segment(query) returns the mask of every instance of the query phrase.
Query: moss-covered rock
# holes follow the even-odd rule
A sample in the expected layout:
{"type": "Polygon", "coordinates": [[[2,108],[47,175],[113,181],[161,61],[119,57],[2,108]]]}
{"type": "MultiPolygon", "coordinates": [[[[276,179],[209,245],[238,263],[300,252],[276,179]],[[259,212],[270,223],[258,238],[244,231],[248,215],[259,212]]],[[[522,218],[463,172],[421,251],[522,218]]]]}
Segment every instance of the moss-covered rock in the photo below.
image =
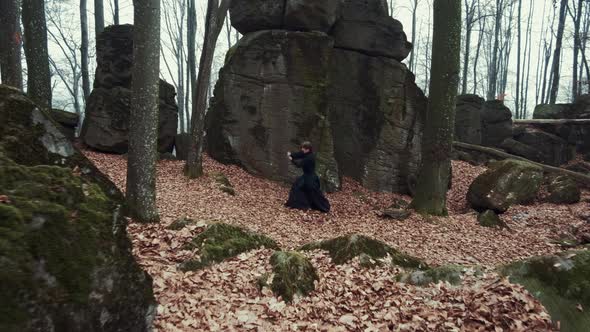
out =
{"type": "Polygon", "coordinates": [[[211,176],[215,181],[217,183],[220,190],[230,195],[235,196],[236,194],[235,190],[229,179],[228,179],[226,175],[220,172],[215,172],[211,174],[211,176]]]}
{"type": "Polygon", "coordinates": [[[379,260],[391,255],[391,263],[402,267],[423,269],[427,268],[427,264],[416,258],[399,251],[382,242],[363,235],[354,234],[307,244],[301,247],[301,250],[314,250],[319,249],[328,251],[332,259],[333,263],[340,265],[362,255],[366,255],[375,260],[379,260]]]}
{"type": "Polygon", "coordinates": [[[495,212],[491,210],[487,210],[477,215],[477,220],[480,225],[484,227],[497,228],[508,228],[507,226],[495,212]]]}
{"type": "Polygon", "coordinates": [[[550,313],[552,320],[560,322],[561,331],[587,331],[590,324],[590,271],[590,250],[565,252],[558,255],[538,257],[504,266],[499,270],[503,275],[508,276],[511,282],[521,284],[534,296],[538,298],[550,313]]]}
{"type": "Polygon", "coordinates": [[[536,197],[540,189],[543,178],[543,170],[539,167],[533,164],[522,161],[509,159],[503,161],[497,162],[490,165],[490,169],[476,178],[469,188],[467,195],[467,200],[473,208],[479,211],[492,210],[499,213],[505,212],[511,205],[531,203],[536,197]]]}
{"type": "Polygon", "coordinates": [[[177,219],[165,228],[169,230],[173,230],[177,231],[182,229],[190,225],[201,225],[198,221],[187,217],[184,217],[177,219]]]}
{"type": "Polygon", "coordinates": [[[456,265],[448,265],[444,266],[432,268],[422,271],[415,271],[399,274],[396,278],[397,281],[419,286],[425,286],[432,283],[437,283],[440,281],[446,281],[453,285],[458,285],[461,283],[463,274],[465,270],[465,267],[456,265]]]}
{"type": "Polygon", "coordinates": [[[0,85],[0,196],[6,197],[0,205],[0,331],[101,331],[116,330],[143,331],[148,330],[155,303],[149,275],[141,270],[131,254],[131,243],[127,237],[125,223],[120,212],[122,195],[110,181],[93,167],[88,160],[76,150],[60,131],[54,122],[19,91],[0,85]]]}
{"type": "Polygon", "coordinates": [[[277,251],[271,256],[270,260],[273,270],[271,288],[275,294],[279,295],[287,302],[291,302],[295,295],[305,296],[315,289],[315,281],[319,279],[315,269],[308,258],[300,253],[292,251],[288,252],[281,251],[277,251]]]}
{"type": "Polygon", "coordinates": [[[581,191],[579,187],[575,181],[569,177],[565,176],[558,176],[551,181],[547,188],[549,193],[547,200],[552,203],[557,204],[573,204],[579,202],[581,198],[581,191]]]}
{"type": "Polygon", "coordinates": [[[279,249],[277,243],[273,240],[263,235],[257,234],[236,226],[220,223],[208,225],[206,230],[198,235],[189,243],[185,247],[185,249],[197,249],[199,257],[198,259],[189,260],[181,264],[181,269],[186,271],[200,269],[210,265],[238,255],[245,252],[263,247],[271,249],[279,249]]]}

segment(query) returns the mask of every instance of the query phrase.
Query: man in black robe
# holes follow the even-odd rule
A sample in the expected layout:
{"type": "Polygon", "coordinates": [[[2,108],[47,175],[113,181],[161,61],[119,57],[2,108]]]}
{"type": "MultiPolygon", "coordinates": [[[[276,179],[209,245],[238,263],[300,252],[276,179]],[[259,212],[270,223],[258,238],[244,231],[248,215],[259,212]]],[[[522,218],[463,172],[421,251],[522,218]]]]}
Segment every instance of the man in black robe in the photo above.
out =
{"type": "Polygon", "coordinates": [[[311,143],[305,141],[301,146],[301,150],[298,152],[288,153],[288,156],[294,165],[303,170],[303,175],[297,178],[291,189],[288,200],[284,205],[288,207],[303,210],[312,209],[328,213],[330,210],[330,203],[323,194],[320,187],[320,182],[319,178],[315,172],[315,157],[311,143]]]}

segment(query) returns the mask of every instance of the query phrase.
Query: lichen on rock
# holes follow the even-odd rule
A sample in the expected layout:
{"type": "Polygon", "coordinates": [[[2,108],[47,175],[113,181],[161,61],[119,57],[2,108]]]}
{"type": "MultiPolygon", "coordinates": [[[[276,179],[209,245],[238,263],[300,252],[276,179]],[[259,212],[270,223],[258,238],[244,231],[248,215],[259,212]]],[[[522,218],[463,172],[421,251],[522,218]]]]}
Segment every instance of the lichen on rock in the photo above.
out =
{"type": "Polygon", "coordinates": [[[399,251],[382,242],[363,235],[352,234],[331,239],[307,244],[301,247],[301,250],[314,250],[319,249],[328,251],[334,264],[340,265],[362,255],[366,255],[377,261],[390,256],[392,264],[403,267],[423,269],[428,267],[427,264],[416,258],[399,251]]]}
{"type": "Polygon", "coordinates": [[[192,241],[187,244],[184,248],[189,250],[194,249],[198,250],[198,258],[189,260],[182,263],[180,269],[187,271],[200,269],[210,265],[238,255],[245,252],[263,247],[270,249],[279,249],[277,243],[273,240],[263,235],[257,234],[237,226],[220,223],[216,223],[208,226],[205,231],[196,236],[192,241]]]}
{"type": "Polygon", "coordinates": [[[590,251],[586,250],[564,252],[553,256],[536,257],[520,262],[515,262],[499,269],[502,274],[509,277],[510,282],[521,284],[547,308],[553,321],[560,322],[561,331],[585,331],[590,325],[590,283],[588,277],[590,273],[590,251]]]}
{"type": "Polygon", "coordinates": [[[270,286],[274,293],[279,295],[287,302],[291,302],[296,295],[305,296],[315,289],[315,281],[319,280],[316,270],[311,263],[309,259],[300,253],[292,251],[287,252],[281,251],[277,251],[271,256],[270,261],[273,270],[272,281],[270,286]]]}

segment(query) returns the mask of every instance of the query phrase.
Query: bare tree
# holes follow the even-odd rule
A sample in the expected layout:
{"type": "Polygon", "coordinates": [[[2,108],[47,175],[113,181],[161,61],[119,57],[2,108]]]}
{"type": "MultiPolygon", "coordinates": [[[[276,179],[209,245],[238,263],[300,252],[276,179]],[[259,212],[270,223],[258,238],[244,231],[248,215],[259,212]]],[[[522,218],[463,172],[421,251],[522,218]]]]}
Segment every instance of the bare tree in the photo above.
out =
{"type": "Polygon", "coordinates": [[[515,114],[517,119],[522,118],[520,107],[521,107],[520,102],[521,84],[520,86],[521,80],[521,65],[522,43],[522,0],[518,0],[517,29],[517,64],[516,83],[515,106],[515,114]]]}
{"type": "Polygon", "coordinates": [[[119,25],[120,23],[120,13],[119,4],[119,0],[113,0],[113,21],[115,25],[119,25]]]}
{"type": "Polygon", "coordinates": [[[87,0],[80,0],[80,14],[81,36],[80,55],[81,59],[82,83],[83,88],[84,100],[90,95],[90,83],[89,74],[88,55],[89,41],[88,28],[87,5],[87,0]]]}
{"type": "MultiPolygon", "coordinates": [[[[416,39],[417,29],[416,31],[417,16],[418,8],[420,0],[411,0],[412,25],[412,29],[411,34],[412,35],[411,40],[412,45],[416,45],[416,39]]],[[[411,53],[410,51],[409,67],[410,71],[415,71],[415,55],[414,57],[415,52],[413,50],[411,53]]]]}
{"type": "Polygon", "coordinates": [[[180,129],[181,133],[186,131],[185,126],[185,96],[186,92],[185,83],[185,72],[184,68],[186,63],[186,57],[184,37],[184,23],[187,9],[183,0],[164,0],[163,15],[165,31],[170,38],[170,43],[163,42],[161,48],[162,58],[171,80],[177,92],[177,98],[179,114],[180,129]],[[172,66],[170,62],[164,53],[173,55],[174,62],[172,66]]]}
{"type": "Polygon", "coordinates": [[[575,100],[579,94],[578,88],[579,84],[578,72],[579,68],[578,69],[579,52],[581,48],[581,38],[580,33],[582,17],[582,11],[584,3],[584,0],[577,0],[577,6],[574,0],[573,12],[569,5],[567,9],[574,23],[574,42],[573,55],[572,78],[572,100],[575,100]]]}
{"type": "Polygon", "coordinates": [[[23,88],[23,83],[21,59],[21,40],[22,40],[20,28],[20,0],[4,0],[0,2],[0,45],[3,45],[0,49],[0,63],[1,79],[2,83],[10,85],[22,90],[23,88]]]}
{"type": "Polygon", "coordinates": [[[81,49],[80,45],[73,32],[76,31],[76,27],[72,25],[72,21],[65,18],[64,16],[69,14],[69,12],[64,12],[59,4],[53,3],[53,6],[49,7],[46,15],[48,23],[48,33],[49,41],[59,49],[61,56],[57,57],[50,55],[49,61],[54,73],[64,85],[70,95],[76,114],[81,115],[82,109],[80,99],[80,81],[82,77],[82,70],[79,58],[78,49],[81,49]],[[63,64],[58,59],[63,59],[63,64]]]}
{"type": "Polygon", "coordinates": [[[105,26],[104,19],[104,4],[103,0],[94,0],[94,6],[95,28],[95,34],[97,39],[99,35],[103,31],[105,26]]]}
{"type": "Polygon", "coordinates": [[[451,176],[451,156],[453,139],[456,99],[459,81],[461,42],[461,0],[434,0],[434,12],[432,63],[432,78],[430,84],[429,102],[424,131],[422,161],[415,195],[411,205],[415,210],[421,213],[437,215],[443,215],[447,214],[446,203],[446,195],[449,187],[451,176]]]}
{"type": "Polygon", "coordinates": [[[202,165],[203,132],[204,128],[204,120],[207,104],[207,98],[209,91],[211,72],[216,43],[221,30],[230,4],[230,0],[222,0],[220,4],[218,0],[208,0],[206,17],[204,41],[201,53],[201,57],[199,65],[199,71],[196,85],[192,85],[193,97],[192,117],[191,122],[191,139],[185,172],[189,178],[199,177],[203,174],[202,165]]]}
{"type": "Polygon", "coordinates": [[[499,69],[500,53],[499,55],[500,42],[502,27],[502,22],[504,3],[505,0],[497,0],[496,3],[495,13],[494,30],[494,44],[491,50],[491,63],[488,67],[488,85],[487,100],[496,100],[497,90],[499,69]]]}
{"type": "Polygon", "coordinates": [[[129,146],[127,176],[126,195],[130,215],[142,222],[152,222],[159,221],[159,217],[156,202],[156,163],[158,158],[157,149],[159,102],[160,29],[160,0],[134,0],[134,38],[133,53],[134,63],[132,71],[132,94],[130,118],[129,146]]]}
{"type": "Polygon", "coordinates": [[[559,15],[559,20],[557,33],[556,38],[556,44],[553,56],[553,62],[551,72],[552,77],[549,95],[549,104],[555,104],[557,99],[559,87],[560,79],[560,71],[561,59],[563,36],[565,28],[566,12],[568,4],[568,0],[561,0],[559,15]]]}
{"type": "Polygon", "coordinates": [[[45,4],[44,0],[23,0],[22,15],[25,41],[24,46],[27,64],[27,92],[30,98],[35,101],[38,105],[47,109],[51,109],[52,92],[47,40],[47,29],[45,13],[45,4]]]}

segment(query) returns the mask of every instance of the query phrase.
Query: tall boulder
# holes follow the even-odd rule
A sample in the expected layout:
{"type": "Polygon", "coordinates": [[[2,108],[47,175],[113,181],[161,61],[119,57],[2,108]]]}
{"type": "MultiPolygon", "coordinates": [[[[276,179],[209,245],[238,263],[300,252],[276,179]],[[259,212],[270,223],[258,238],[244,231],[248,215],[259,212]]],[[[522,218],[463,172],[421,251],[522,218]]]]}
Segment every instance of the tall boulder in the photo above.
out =
{"type": "Polygon", "coordinates": [[[498,100],[486,101],[482,110],[481,116],[482,122],[482,144],[486,146],[498,146],[506,139],[512,137],[512,114],[509,108],[505,106],[503,102],[498,100]]]}
{"type": "Polygon", "coordinates": [[[291,181],[298,173],[286,157],[286,152],[295,148],[305,139],[315,143],[320,168],[330,165],[324,172],[333,174],[331,187],[338,188],[340,179],[333,152],[334,145],[328,115],[326,97],[327,77],[333,40],[324,34],[315,32],[292,32],[281,30],[266,30],[248,34],[238,43],[221,71],[207,118],[207,150],[211,156],[223,162],[239,164],[251,172],[276,180],[291,181]]]}
{"type": "Polygon", "coordinates": [[[466,143],[480,145],[482,141],[482,121],[481,113],[485,100],[477,95],[469,94],[458,96],[457,101],[455,121],[455,140],[466,143]]]}
{"type": "Polygon", "coordinates": [[[567,141],[557,136],[541,130],[529,128],[525,128],[524,130],[517,134],[514,138],[516,141],[534,148],[541,153],[538,158],[532,160],[550,165],[558,166],[568,162],[573,157],[574,147],[571,148],[567,141]]]}
{"type": "Polygon", "coordinates": [[[388,16],[386,2],[379,0],[356,0],[334,1],[286,0],[282,24],[260,24],[276,18],[272,15],[261,15],[266,11],[274,13],[280,1],[256,0],[261,9],[260,13],[246,15],[245,1],[235,1],[230,9],[232,24],[247,33],[228,54],[215,90],[207,120],[208,153],[216,159],[241,165],[252,173],[279,180],[290,180],[300,172],[291,166],[284,152],[296,147],[301,141],[310,140],[318,147],[318,172],[323,181],[323,187],[330,191],[339,188],[341,176],[350,176],[372,190],[409,192],[420,161],[420,146],[422,123],[427,100],[414,81],[414,76],[400,61],[407,56],[410,49],[401,24],[388,16]],[[295,27],[290,20],[291,7],[296,7],[312,19],[316,14],[331,23],[333,8],[338,7],[334,27],[327,34],[316,31],[324,28],[295,27]],[[341,28],[353,35],[360,33],[359,24],[372,28],[365,31],[367,40],[358,40],[367,45],[353,45],[337,44],[352,36],[337,37],[341,28]],[[244,30],[245,20],[256,21],[244,30]],[[379,33],[373,32],[380,27],[384,27],[379,33]]]}
{"type": "MultiPolygon", "coordinates": [[[[93,90],[87,101],[85,117],[81,132],[81,139],[87,146],[100,151],[118,153],[126,153],[128,148],[129,116],[131,105],[131,77],[133,62],[133,26],[129,25],[108,26],[97,39],[97,66],[93,90]]],[[[176,104],[174,87],[160,79],[158,151],[162,153],[172,152],[174,147],[174,138],[177,133],[178,115],[178,108],[176,104]]]]}
{"type": "Polygon", "coordinates": [[[120,191],[81,154],[64,135],[46,112],[37,108],[22,92],[0,85],[0,193],[2,197],[0,208],[0,331],[149,331],[154,314],[155,304],[150,277],[138,265],[131,252],[131,243],[126,234],[126,222],[120,212],[123,197],[120,191]]]}

